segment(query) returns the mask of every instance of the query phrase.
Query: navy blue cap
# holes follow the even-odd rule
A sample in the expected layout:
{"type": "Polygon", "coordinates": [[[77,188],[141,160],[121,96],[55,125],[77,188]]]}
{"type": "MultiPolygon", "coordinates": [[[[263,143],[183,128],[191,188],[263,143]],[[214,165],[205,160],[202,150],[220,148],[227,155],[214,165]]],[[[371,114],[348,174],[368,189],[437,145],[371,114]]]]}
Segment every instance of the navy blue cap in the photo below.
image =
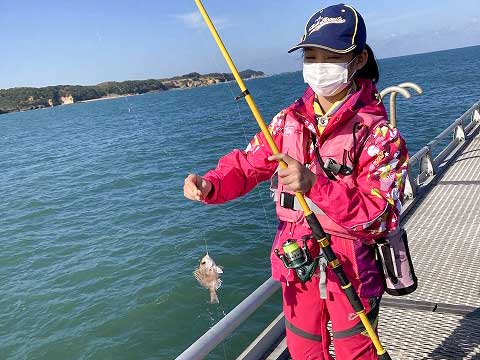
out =
{"type": "Polygon", "coordinates": [[[311,47],[316,47],[338,53],[346,53],[356,49],[364,50],[366,42],[366,29],[364,21],[362,17],[353,7],[343,4],[328,6],[314,14],[309,20],[306,25],[304,34],[301,42],[288,51],[290,53],[300,48],[311,47]]]}

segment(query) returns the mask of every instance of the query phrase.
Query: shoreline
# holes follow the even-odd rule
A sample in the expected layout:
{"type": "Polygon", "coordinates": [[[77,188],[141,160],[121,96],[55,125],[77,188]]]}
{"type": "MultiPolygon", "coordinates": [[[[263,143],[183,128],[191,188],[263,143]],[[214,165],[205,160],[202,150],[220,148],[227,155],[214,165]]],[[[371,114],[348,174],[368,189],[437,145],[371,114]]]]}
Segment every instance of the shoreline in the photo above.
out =
{"type": "MultiPolygon", "coordinates": [[[[142,94],[127,94],[123,95],[119,95],[107,96],[93,99],[78,101],[71,104],[80,103],[84,103],[100,101],[112,99],[121,98],[131,96],[135,96],[140,95],[142,94]]],[[[64,104],[67,105],[72,105],[70,104],[64,104]]]]}

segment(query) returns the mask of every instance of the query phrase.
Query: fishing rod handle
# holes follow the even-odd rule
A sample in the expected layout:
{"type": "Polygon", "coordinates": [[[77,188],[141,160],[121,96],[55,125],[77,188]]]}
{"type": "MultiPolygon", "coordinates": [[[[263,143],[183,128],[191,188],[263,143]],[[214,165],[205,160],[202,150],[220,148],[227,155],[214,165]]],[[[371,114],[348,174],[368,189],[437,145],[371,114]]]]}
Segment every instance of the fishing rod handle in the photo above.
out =
{"type": "Polygon", "coordinates": [[[392,360],[392,359],[388,353],[389,352],[385,352],[384,354],[378,356],[379,360],[392,360]]]}
{"type": "Polygon", "coordinates": [[[330,237],[324,232],[316,215],[312,213],[306,217],[307,222],[312,230],[314,237],[318,242],[325,257],[328,263],[336,275],[341,285],[342,289],[353,309],[359,317],[373,343],[379,356],[379,359],[387,360],[391,360],[391,358],[383,347],[365,312],[365,309],[358,294],[348,278],[341,264],[335,254],[330,244],[330,237]]]}

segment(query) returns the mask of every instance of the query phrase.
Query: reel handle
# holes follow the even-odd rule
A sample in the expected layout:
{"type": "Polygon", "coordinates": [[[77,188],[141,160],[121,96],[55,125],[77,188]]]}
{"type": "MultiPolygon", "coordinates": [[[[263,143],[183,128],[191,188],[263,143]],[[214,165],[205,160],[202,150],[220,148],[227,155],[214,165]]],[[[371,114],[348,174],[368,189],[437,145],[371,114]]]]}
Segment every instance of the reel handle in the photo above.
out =
{"type": "Polygon", "coordinates": [[[275,253],[277,257],[279,257],[282,262],[283,262],[284,266],[288,269],[292,269],[293,267],[289,264],[288,263],[285,255],[283,254],[279,254],[279,250],[278,249],[274,249],[274,253],[275,253]]]}

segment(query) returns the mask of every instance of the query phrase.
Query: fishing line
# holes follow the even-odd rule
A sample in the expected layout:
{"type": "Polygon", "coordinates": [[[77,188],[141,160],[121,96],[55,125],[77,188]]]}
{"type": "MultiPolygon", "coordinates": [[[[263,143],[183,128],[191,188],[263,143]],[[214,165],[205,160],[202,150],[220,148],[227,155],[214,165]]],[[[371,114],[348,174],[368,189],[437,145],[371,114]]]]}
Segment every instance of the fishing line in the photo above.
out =
{"type": "MultiPolygon", "coordinates": [[[[207,304],[207,311],[209,315],[210,321],[210,328],[212,328],[217,322],[215,318],[214,319],[214,315],[210,310],[210,308],[207,304]]],[[[219,302],[217,306],[217,309],[221,310],[224,318],[226,315],[226,313],[219,298],[219,302]]],[[[222,341],[222,347],[224,355],[224,359],[228,359],[226,350],[225,345],[225,341],[222,341]]],[[[204,240],[206,253],[208,254],[207,240],[206,239],[205,232],[204,230],[202,235],[204,240]]]]}
{"type": "MultiPolygon", "coordinates": [[[[228,359],[226,349],[226,348],[225,344],[227,340],[226,338],[223,342],[222,340],[222,347],[224,355],[224,359],[228,359]]],[[[224,318],[226,315],[226,314],[222,305],[220,301],[219,300],[218,306],[222,312],[224,318]]]]}
{"type": "MultiPolygon", "coordinates": [[[[257,190],[263,210],[265,219],[267,226],[267,231],[271,239],[274,239],[274,232],[272,231],[263,197],[262,196],[261,191],[259,186],[260,182],[258,180],[256,173],[254,173],[256,185],[257,190]]],[[[247,137],[247,134],[245,126],[245,122],[243,117],[241,111],[238,100],[235,100],[235,104],[237,109],[238,117],[242,128],[244,140],[247,145],[250,143],[247,137]]],[[[233,99],[235,99],[237,95],[235,93],[230,84],[227,80],[224,72],[220,72],[220,73],[230,92],[233,99]]],[[[216,68],[221,69],[221,67],[216,58],[212,56],[208,50],[207,52],[207,56],[214,64],[216,68]]],[[[211,40],[209,37],[209,41],[211,40]]]]}
{"type": "MultiPolygon", "coordinates": [[[[126,103],[128,106],[128,113],[133,113],[133,115],[142,135],[144,135],[145,131],[140,124],[140,122],[136,112],[134,111],[133,110],[133,104],[128,101],[128,97],[131,96],[136,96],[135,95],[125,94],[122,96],[124,98],[126,103]]],[[[115,85],[118,90],[122,93],[126,92],[122,89],[119,84],[115,82],[115,85]]]]}
{"type": "Polygon", "coordinates": [[[205,244],[205,250],[208,255],[207,239],[206,241],[205,232],[204,230],[203,235],[203,236],[205,244]]]}
{"type": "MultiPolygon", "coordinates": [[[[267,231],[272,240],[274,238],[274,234],[271,228],[271,225],[269,221],[267,212],[265,204],[261,192],[259,185],[260,183],[256,174],[254,174],[255,178],[256,186],[258,194],[263,210],[267,226],[267,231]]],[[[244,116],[243,116],[239,105],[239,101],[235,100],[238,117],[243,133],[244,140],[247,145],[250,143],[247,137],[247,133],[245,125],[244,116]]],[[[233,99],[237,98],[236,97],[234,90],[225,75],[225,72],[220,72],[221,75],[228,88],[233,99]]],[[[213,63],[216,68],[221,69],[221,67],[218,62],[216,58],[214,57],[207,50],[207,56],[213,63]]],[[[226,313],[221,302],[219,302],[218,307],[222,312],[225,317],[226,313]]],[[[227,357],[227,355],[225,347],[226,340],[222,342],[224,353],[225,360],[227,357]]],[[[227,211],[222,208],[223,213],[227,213],[227,211]]]]}
{"type": "MultiPolygon", "coordinates": [[[[228,359],[227,354],[227,349],[225,348],[225,344],[227,341],[227,339],[226,339],[222,341],[222,343],[223,355],[224,359],[228,359]]],[[[223,317],[227,316],[224,309],[223,308],[222,304],[219,299],[218,304],[218,308],[222,311],[223,317]]],[[[213,323],[212,326],[214,325],[213,323]]]]}
{"type": "MultiPolygon", "coordinates": [[[[256,187],[257,189],[258,195],[260,199],[267,226],[267,230],[271,239],[275,238],[274,237],[274,232],[272,231],[267,212],[263,197],[259,186],[257,186],[261,183],[259,182],[256,174],[255,175],[255,181],[257,185],[256,187]]],[[[235,101],[239,117],[242,127],[245,142],[249,145],[249,142],[247,136],[245,127],[244,120],[242,117],[240,106],[238,101],[235,101]]],[[[229,84],[228,85],[231,93],[234,98],[235,95],[229,84]]]]}
{"type": "MultiPolygon", "coordinates": [[[[214,316],[213,312],[211,312],[209,307],[207,305],[207,312],[209,316],[210,321],[210,325],[209,329],[211,329],[217,322],[214,316]]],[[[226,350],[225,343],[227,340],[226,338],[223,342],[222,340],[222,346],[224,357],[224,359],[228,359],[226,350]]],[[[226,316],[226,314],[222,307],[221,307],[220,303],[218,304],[221,310],[222,310],[223,316],[226,316]]],[[[200,317],[200,316],[201,315],[197,316],[200,317]]]]}

